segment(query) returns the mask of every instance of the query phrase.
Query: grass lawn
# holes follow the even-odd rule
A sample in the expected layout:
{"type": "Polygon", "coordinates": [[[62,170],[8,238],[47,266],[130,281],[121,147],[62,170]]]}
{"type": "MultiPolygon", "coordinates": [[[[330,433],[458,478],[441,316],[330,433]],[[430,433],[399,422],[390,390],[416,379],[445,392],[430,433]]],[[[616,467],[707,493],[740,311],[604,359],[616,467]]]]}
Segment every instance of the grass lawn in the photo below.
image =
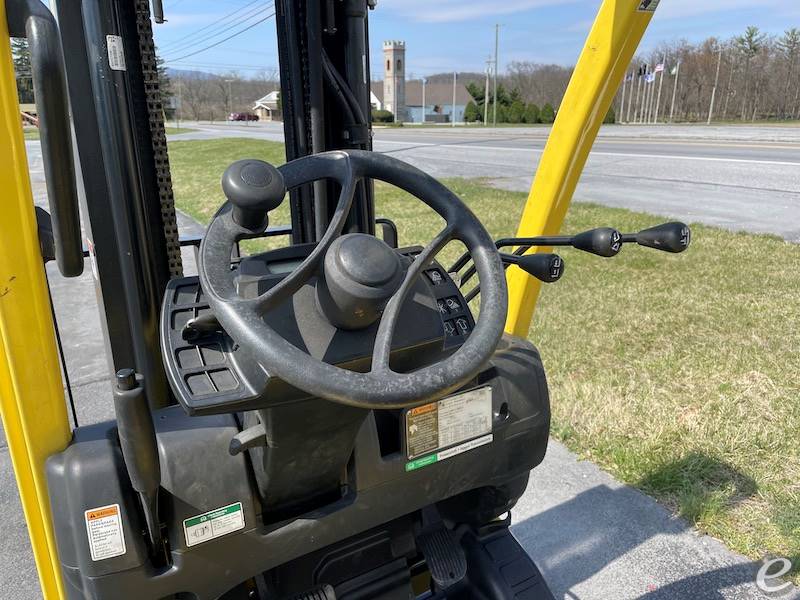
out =
{"type": "MultiPolygon", "coordinates": [[[[573,450],[654,497],[703,530],[723,540],[730,548],[757,559],[769,553],[794,559],[796,583],[800,559],[800,382],[800,247],[770,236],[741,234],[695,224],[692,248],[680,256],[629,246],[615,259],[604,259],[565,249],[566,273],[562,280],[544,289],[529,337],[540,348],[550,383],[553,412],[553,434],[573,450]]],[[[218,178],[230,161],[253,156],[278,164],[284,161],[281,144],[257,140],[172,141],[170,148],[177,207],[206,223],[223,201],[218,178]]],[[[446,182],[476,213],[495,237],[513,234],[527,195],[496,190],[473,180],[451,180],[446,182]]],[[[402,244],[425,243],[439,230],[440,222],[424,205],[391,187],[377,184],[377,214],[396,219],[402,244]]],[[[576,232],[603,224],[632,232],[662,221],[656,216],[576,202],[570,211],[563,231],[576,232]]],[[[286,204],[274,213],[272,224],[289,222],[286,204]]]]}
{"type": "Polygon", "coordinates": [[[170,126],[165,126],[165,133],[168,135],[174,135],[188,133],[196,131],[197,130],[189,128],[183,127],[178,128],[170,126]]]}

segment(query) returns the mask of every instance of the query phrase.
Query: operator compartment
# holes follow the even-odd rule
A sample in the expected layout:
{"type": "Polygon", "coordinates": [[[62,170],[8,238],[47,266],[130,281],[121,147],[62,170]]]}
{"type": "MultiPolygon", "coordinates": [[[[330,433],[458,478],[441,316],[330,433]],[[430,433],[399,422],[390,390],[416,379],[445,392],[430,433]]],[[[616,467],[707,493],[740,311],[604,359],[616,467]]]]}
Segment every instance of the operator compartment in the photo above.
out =
{"type": "MultiPolygon", "coordinates": [[[[190,322],[199,317],[214,320],[196,276],[171,280],[166,290],[162,313],[161,333],[163,353],[172,390],[184,409],[191,415],[205,415],[258,409],[307,398],[308,394],[286,383],[259,364],[247,350],[239,346],[215,323],[205,331],[193,330],[190,322]]],[[[434,261],[418,279],[400,313],[392,345],[391,367],[398,372],[409,371],[439,359],[457,349],[474,328],[474,320],[464,297],[442,266],[434,261]]],[[[324,362],[356,371],[369,370],[378,321],[362,329],[346,329],[333,325],[320,308],[316,290],[317,277],[313,277],[291,298],[266,314],[264,318],[270,326],[299,349],[324,362]]],[[[314,246],[310,244],[292,246],[246,258],[233,266],[237,271],[237,292],[244,298],[255,298],[280,282],[306,258],[314,246]]],[[[420,247],[395,250],[405,268],[414,259],[420,247]]]]}

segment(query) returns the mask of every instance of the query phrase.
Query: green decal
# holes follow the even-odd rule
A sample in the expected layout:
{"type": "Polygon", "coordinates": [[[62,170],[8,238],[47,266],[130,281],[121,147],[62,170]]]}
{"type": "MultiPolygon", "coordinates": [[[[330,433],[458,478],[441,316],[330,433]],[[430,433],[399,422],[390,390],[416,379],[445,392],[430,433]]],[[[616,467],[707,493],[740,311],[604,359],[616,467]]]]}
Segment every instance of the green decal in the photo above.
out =
{"type": "Polygon", "coordinates": [[[405,467],[406,472],[411,471],[430,465],[438,461],[438,454],[434,454],[422,457],[407,463],[405,467]]]}

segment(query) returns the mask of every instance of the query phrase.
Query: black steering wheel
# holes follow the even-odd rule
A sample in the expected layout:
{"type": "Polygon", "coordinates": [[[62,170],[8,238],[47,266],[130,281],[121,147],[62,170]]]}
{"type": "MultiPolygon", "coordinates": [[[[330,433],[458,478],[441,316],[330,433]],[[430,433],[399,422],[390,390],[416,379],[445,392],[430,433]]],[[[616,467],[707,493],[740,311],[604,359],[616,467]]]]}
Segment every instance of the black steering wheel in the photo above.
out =
{"type": "Polygon", "coordinates": [[[397,159],[381,154],[358,150],[326,152],[297,159],[278,168],[288,190],[321,179],[334,179],[341,187],[340,197],[328,229],[308,257],[277,285],[255,298],[245,299],[236,293],[235,273],[230,266],[231,251],[238,241],[264,229],[267,223],[266,214],[261,218],[243,217],[242,207],[226,202],[215,215],[201,244],[198,266],[200,281],[212,311],[228,334],[238,343],[249,350],[266,369],[292,385],[311,394],[343,404],[371,409],[404,408],[435,399],[465,384],[476,375],[495,350],[503,331],[507,308],[507,290],[503,267],[492,239],[479,220],[457,196],[429,175],[397,159]],[[363,373],[351,371],[317,360],[282,337],[262,318],[266,313],[290,297],[317,272],[333,242],[340,237],[353,201],[355,186],[364,177],[385,181],[408,192],[427,204],[445,220],[446,225],[412,262],[396,292],[391,296],[380,319],[373,350],[371,371],[363,373]],[[416,279],[442,248],[451,240],[461,240],[472,257],[480,280],[482,301],[477,324],[464,344],[443,360],[408,373],[394,372],[389,365],[392,337],[400,310],[416,279]]]}

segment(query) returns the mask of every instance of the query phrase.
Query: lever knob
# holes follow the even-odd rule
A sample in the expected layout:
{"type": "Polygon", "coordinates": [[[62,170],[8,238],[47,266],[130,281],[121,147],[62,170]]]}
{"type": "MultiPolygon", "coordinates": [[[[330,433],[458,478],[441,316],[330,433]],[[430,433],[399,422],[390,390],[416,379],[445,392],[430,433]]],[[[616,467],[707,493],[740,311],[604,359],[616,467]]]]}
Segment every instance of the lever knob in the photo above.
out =
{"type": "Polygon", "coordinates": [[[248,229],[255,230],[265,228],[268,223],[268,217],[266,213],[278,207],[281,203],[286,193],[286,187],[282,175],[278,169],[264,161],[252,159],[247,159],[234,162],[225,171],[222,177],[222,188],[227,198],[233,205],[233,219],[239,225],[248,229]]]}

